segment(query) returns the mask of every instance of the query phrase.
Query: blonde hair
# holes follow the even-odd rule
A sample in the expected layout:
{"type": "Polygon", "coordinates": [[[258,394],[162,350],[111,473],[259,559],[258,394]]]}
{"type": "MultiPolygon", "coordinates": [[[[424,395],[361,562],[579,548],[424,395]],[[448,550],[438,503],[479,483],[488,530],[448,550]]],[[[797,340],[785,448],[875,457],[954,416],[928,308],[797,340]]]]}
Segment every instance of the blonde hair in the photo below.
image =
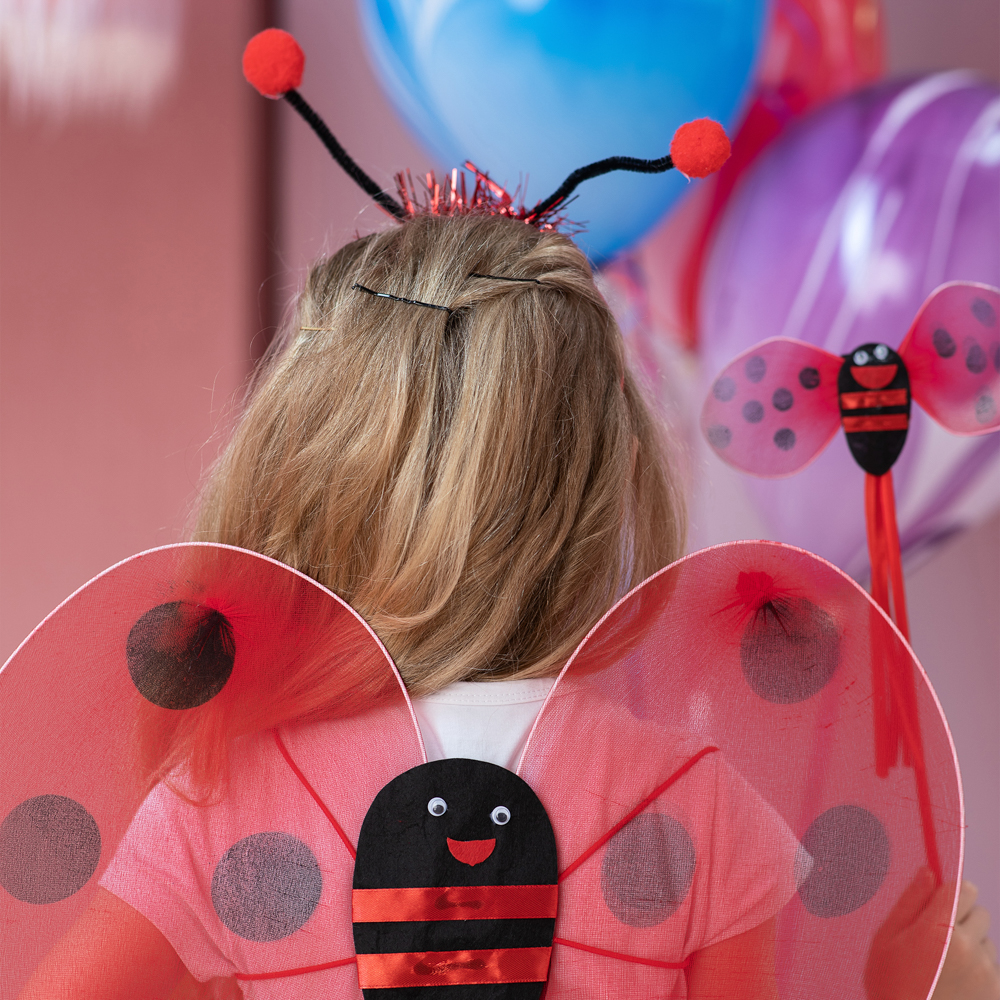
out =
{"type": "Polygon", "coordinates": [[[206,481],[193,538],[256,550],[303,571],[349,602],[382,638],[412,695],[425,695],[455,681],[552,675],[604,611],[635,584],[679,555],[683,534],[683,508],[658,431],[625,364],[622,337],[581,252],[566,237],[502,217],[422,217],[351,243],[312,269],[289,330],[265,360],[234,435],[206,481]],[[357,286],[446,307],[448,311],[374,297],[357,286]],[[475,273],[533,280],[514,282],[469,276],[475,273]]]}

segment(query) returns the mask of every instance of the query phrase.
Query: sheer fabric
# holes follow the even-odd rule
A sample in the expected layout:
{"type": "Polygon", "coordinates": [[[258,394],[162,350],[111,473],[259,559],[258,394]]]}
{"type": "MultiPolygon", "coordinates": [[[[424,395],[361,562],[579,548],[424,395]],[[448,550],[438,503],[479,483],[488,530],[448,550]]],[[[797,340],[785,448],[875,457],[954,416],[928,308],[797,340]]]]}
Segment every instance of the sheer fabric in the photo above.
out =
{"type": "MultiPolygon", "coordinates": [[[[539,713],[517,769],[547,810],[556,838],[560,873],[558,915],[545,998],[622,996],[683,997],[691,955],[777,917],[776,981],[782,998],[864,998],[882,960],[872,947],[879,928],[907,886],[928,866],[941,883],[958,882],[962,845],[961,795],[950,735],[925,675],[894,627],[856,584],[826,562],[787,546],[757,541],[720,546],[688,557],[652,577],[611,609],[571,658],[539,713]]],[[[99,881],[154,920],[198,979],[235,975],[247,997],[359,997],[351,928],[352,852],[369,805],[383,785],[426,758],[407,695],[383,647],[355,612],[312,581],[264,557],[222,546],[180,545],[143,553],[93,580],[44,621],[0,673],[0,728],[5,778],[0,795],[0,874],[5,984],[12,997],[50,946],[84,908],[99,881]],[[161,774],[156,750],[223,746],[225,757],[161,774]],[[215,793],[202,805],[185,801],[203,795],[198,776],[215,775],[215,793]]],[[[919,1000],[929,993],[946,945],[947,921],[942,921],[916,957],[919,1000]]]]}

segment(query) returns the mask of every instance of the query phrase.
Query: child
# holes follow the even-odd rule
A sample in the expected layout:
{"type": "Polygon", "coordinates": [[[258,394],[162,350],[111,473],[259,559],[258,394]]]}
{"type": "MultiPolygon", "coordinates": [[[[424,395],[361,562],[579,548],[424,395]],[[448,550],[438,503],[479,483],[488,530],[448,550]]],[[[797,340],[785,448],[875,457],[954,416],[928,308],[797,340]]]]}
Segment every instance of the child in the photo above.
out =
{"type": "MultiPolygon", "coordinates": [[[[510,219],[474,216],[450,219],[423,217],[350,244],[312,270],[287,340],[272,352],[233,438],[206,484],[194,537],[258,551],[304,571],[351,603],[384,642],[412,696],[430,757],[462,755],[512,767],[554,675],[581,639],[618,597],[679,554],[683,530],[681,497],[652,420],[625,366],[621,336],[580,252],[569,239],[510,219]]],[[[241,954],[222,952],[218,930],[191,920],[192,903],[162,876],[160,860],[188,835],[207,807],[187,805],[161,785],[133,821],[133,832],[153,822],[158,839],[127,835],[90,910],[35,975],[24,997],[48,996],[52,983],[73,980],[70,996],[167,996],[188,962],[201,980],[247,970],[241,954]]],[[[657,970],[663,996],[714,996],[722,975],[730,997],[774,998],[773,917],[795,890],[789,879],[777,873],[751,917],[717,914],[703,925],[704,941],[686,940],[687,969],[657,970]]],[[[780,818],[724,765],[698,764],[733,798],[732,815],[753,815],[771,827],[746,834],[776,846],[775,872],[791,871],[797,843],[780,818]]],[[[340,968],[308,975],[242,984],[250,996],[357,995],[357,970],[340,968]]],[[[224,799],[207,811],[223,826],[239,806],[224,799]]],[[[278,816],[257,821],[256,829],[275,829],[278,816]]]]}

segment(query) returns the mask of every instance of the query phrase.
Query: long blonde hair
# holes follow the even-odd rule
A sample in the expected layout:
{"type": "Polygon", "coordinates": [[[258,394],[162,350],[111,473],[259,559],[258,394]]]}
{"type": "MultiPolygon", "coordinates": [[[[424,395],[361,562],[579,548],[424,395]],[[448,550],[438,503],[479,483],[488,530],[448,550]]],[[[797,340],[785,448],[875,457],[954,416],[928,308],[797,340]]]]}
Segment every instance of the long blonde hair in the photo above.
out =
{"type": "Polygon", "coordinates": [[[266,358],[234,435],[206,482],[193,537],[253,549],[307,573],[350,603],[382,638],[411,693],[420,696],[456,681],[552,675],[613,600],[681,553],[683,508],[658,431],[625,364],[622,337],[581,252],[568,238],[501,217],[419,217],[390,230],[356,240],[313,267],[288,332],[266,358]],[[374,297],[355,285],[451,310],[374,297]],[[475,274],[534,280],[493,280],[475,274]]]}

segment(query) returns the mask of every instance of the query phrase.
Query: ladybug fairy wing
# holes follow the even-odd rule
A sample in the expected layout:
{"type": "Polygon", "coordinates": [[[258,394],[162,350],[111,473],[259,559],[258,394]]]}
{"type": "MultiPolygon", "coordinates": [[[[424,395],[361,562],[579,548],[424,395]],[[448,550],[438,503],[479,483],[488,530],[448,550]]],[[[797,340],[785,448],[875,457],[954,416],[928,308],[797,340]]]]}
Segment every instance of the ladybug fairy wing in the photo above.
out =
{"type": "Polygon", "coordinates": [[[599,981],[611,996],[666,996],[683,990],[684,970],[699,951],[728,942],[758,960],[761,926],[776,920],[776,974],[783,1000],[856,1000],[899,995],[895,983],[880,981],[895,958],[914,971],[912,1000],[926,1000],[943,956],[962,852],[962,799],[950,735],[926,676],[895,628],[861,588],[835,567],[801,550],[770,542],[737,542],[696,553],[654,575],[615,606],[577,649],[549,695],[523,753],[519,771],[542,800],[557,835],[560,897],[547,1000],[589,995],[587,985],[599,981]],[[918,911],[940,883],[938,919],[927,923],[926,939],[897,956],[881,927],[908,906],[918,911]]]}
{"type": "Polygon", "coordinates": [[[786,338],[773,338],[760,343],[738,357],[715,379],[703,407],[700,427],[715,452],[730,465],[759,477],[778,478],[797,472],[815,458],[837,431],[840,421],[837,399],[837,376],[843,359],[806,343],[786,338]]]}
{"type": "Polygon", "coordinates": [[[81,588],[38,627],[0,671],[0,739],[4,776],[0,792],[0,920],[3,926],[5,983],[15,995],[44,955],[86,907],[99,881],[157,924],[195,976],[250,978],[332,963],[321,985],[348,997],[358,987],[349,914],[353,853],[365,811],[382,784],[424,759],[420,739],[404,689],[384,648],[355,611],[313,581],[271,559],[224,545],[186,544],[151,550],[120,563],[81,588]]]}
{"type": "Polygon", "coordinates": [[[909,372],[913,398],[935,419],[954,434],[977,435],[1000,429],[1000,289],[977,283],[953,282],[938,287],[924,302],[899,350],[909,372]]]}

